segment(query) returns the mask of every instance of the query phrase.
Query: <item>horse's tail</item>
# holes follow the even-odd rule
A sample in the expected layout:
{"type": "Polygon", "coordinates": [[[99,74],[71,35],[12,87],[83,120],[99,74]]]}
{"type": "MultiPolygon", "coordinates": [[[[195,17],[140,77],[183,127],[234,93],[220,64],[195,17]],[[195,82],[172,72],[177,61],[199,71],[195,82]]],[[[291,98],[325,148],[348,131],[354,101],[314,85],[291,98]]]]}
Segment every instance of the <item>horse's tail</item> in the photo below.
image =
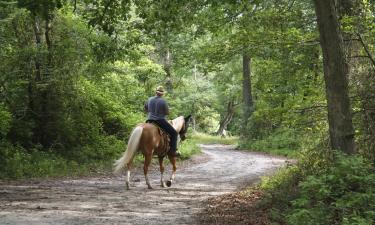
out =
{"type": "Polygon", "coordinates": [[[140,139],[143,131],[143,127],[139,126],[137,126],[132,132],[128,142],[128,145],[126,150],[123,154],[123,156],[114,163],[115,169],[114,168],[114,173],[117,174],[122,170],[124,166],[128,164],[132,159],[134,155],[138,148],[140,139]]]}

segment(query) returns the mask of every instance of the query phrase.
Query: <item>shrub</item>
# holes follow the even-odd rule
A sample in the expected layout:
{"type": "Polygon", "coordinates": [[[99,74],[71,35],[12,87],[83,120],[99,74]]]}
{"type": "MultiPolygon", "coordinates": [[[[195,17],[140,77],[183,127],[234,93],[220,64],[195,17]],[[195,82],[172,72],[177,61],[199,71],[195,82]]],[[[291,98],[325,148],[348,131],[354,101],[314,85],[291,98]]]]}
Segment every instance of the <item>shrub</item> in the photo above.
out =
{"type": "Polygon", "coordinates": [[[360,156],[347,156],[337,152],[333,165],[329,167],[321,174],[309,176],[299,184],[300,192],[299,197],[292,202],[292,208],[287,217],[288,224],[301,224],[301,220],[305,224],[317,225],[318,224],[374,224],[375,218],[374,207],[375,209],[375,175],[373,166],[360,156]]]}
{"type": "Polygon", "coordinates": [[[182,154],[182,159],[187,159],[191,157],[193,155],[201,152],[201,151],[195,139],[188,139],[181,143],[181,144],[179,148],[182,154]]]}
{"type": "Polygon", "coordinates": [[[2,167],[0,171],[0,178],[13,178],[11,179],[26,177],[38,177],[47,176],[45,177],[67,175],[74,171],[78,169],[78,164],[72,161],[69,161],[61,157],[55,155],[51,153],[45,152],[35,149],[26,151],[25,149],[19,146],[14,146],[10,144],[4,143],[0,146],[1,148],[1,154],[4,158],[2,160],[2,167]]]}

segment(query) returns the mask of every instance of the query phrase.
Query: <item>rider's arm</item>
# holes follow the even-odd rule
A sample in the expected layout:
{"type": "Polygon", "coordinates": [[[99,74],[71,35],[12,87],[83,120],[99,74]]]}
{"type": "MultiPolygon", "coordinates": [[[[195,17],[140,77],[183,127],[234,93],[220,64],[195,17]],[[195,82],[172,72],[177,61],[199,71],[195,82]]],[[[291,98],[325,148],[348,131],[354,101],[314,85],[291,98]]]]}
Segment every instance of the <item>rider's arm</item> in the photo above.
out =
{"type": "Polygon", "coordinates": [[[164,107],[164,109],[165,115],[169,115],[169,107],[167,103],[168,102],[165,102],[164,107]]]}

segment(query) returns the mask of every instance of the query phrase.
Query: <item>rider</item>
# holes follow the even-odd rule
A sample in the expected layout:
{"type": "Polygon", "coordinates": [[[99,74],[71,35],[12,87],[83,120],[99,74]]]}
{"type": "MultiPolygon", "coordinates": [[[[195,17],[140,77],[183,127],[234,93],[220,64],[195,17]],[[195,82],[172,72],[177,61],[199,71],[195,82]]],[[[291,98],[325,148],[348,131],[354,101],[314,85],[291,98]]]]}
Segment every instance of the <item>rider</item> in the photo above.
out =
{"type": "Polygon", "coordinates": [[[148,120],[154,121],[156,123],[164,130],[170,135],[170,147],[171,155],[177,157],[181,156],[180,155],[180,154],[177,150],[177,138],[178,134],[177,132],[170,123],[166,120],[166,116],[169,115],[169,108],[167,103],[163,96],[165,92],[163,87],[159,85],[156,89],[156,95],[152,97],[149,98],[144,107],[144,109],[148,114],[148,120]]]}

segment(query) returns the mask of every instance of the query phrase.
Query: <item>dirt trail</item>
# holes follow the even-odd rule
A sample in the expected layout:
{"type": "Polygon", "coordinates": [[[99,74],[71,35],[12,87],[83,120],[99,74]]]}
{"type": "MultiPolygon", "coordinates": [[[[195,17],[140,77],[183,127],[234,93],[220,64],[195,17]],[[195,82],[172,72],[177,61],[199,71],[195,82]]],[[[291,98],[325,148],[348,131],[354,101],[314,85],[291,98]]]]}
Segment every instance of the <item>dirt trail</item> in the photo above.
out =
{"type": "MultiPolygon", "coordinates": [[[[233,146],[221,145],[202,145],[203,154],[193,159],[178,169],[175,183],[169,188],[160,188],[160,175],[156,165],[151,170],[150,181],[154,188],[151,190],[147,189],[142,172],[138,170],[133,173],[131,190],[126,191],[124,187],[124,177],[117,177],[111,176],[95,178],[86,178],[70,180],[40,181],[8,183],[0,182],[0,224],[33,224],[37,225],[50,224],[123,224],[142,225],[147,224],[151,225],[182,224],[199,224],[195,216],[205,206],[201,203],[209,197],[236,191],[246,185],[258,181],[260,176],[270,174],[285,163],[285,159],[262,154],[232,150],[233,146]]],[[[169,178],[170,170],[166,170],[166,177],[169,178]]]]}

